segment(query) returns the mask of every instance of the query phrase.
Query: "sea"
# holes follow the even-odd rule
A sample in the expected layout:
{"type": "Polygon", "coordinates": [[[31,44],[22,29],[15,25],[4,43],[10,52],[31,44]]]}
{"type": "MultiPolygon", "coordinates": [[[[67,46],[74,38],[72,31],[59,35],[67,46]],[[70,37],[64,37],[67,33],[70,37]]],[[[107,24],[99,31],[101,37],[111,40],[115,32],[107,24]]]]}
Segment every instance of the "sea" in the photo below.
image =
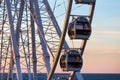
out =
{"type": "Polygon", "coordinates": [[[94,73],[91,73],[87,74],[83,74],[83,76],[84,80],[120,80],[120,74],[112,73],[96,73],[92,74],[94,73]]]}
{"type": "MultiPolygon", "coordinates": [[[[85,80],[120,80],[120,74],[112,73],[108,74],[110,73],[93,73],[95,74],[91,73],[84,73],[86,74],[82,74],[82,75],[84,79],[85,80]]],[[[63,74],[59,73],[54,75],[52,80],[69,80],[67,79],[68,75],[69,74],[63,74]]],[[[46,80],[47,79],[47,75],[42,73],[38,73],[40,74],[37,74],[37,80],[46,80]]],[[[7,73],[5,74],[0,74],[0,80],[7,80],[7,73]]],[[[23,73],[22,77],[23,75],[23,80],[29,80],[28,75],[29,74],[23,73]]],[[[13,74],[12,78],[13,76],[14,79],[12,80],[17,80],[16,75],[17,74],[13,74]]],[[[75,75],[73,80],[77,80],[77,79],[75,75]]],[[[33,77],[30,79],[33,80],[33,77]]],[[[33,74],[30,75],[33,76],[33,74]]]]}

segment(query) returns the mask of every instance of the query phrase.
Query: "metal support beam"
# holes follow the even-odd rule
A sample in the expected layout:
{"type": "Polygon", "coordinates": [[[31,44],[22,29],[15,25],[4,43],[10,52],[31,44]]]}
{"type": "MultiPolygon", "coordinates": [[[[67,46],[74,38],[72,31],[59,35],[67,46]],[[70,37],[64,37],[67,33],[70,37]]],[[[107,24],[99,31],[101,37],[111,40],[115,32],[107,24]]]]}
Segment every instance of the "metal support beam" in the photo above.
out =
{"type": "MultiPolygon", "coordinates": [[[[1,18],[3,18],[2,22],[2,26],[0,27],[2,27],[0,31],[1,37],[1,43],[0,48],[1,46],[0,53],[0,72],[1,74],[2,67],[2,60],[3,48],[3,43],[4,39],[3,41],[4,37],[3,35],[4,35],[3,29],[4,29],[5,18],[6,20],[5,10],[3,12],[3,17],[1,18]]],[[[1,77],[3,75],[0,75],[0,76],[1,77]]],[[[5,8],[5,4],[4,7],[5,8]]],[[[1,0],[1,2],[2,2],[2,1],[1,0]]]]}
{"type": "MultiPolygon", "coordinates": [[[[14,68],[13,52],[11,51],[11,58],[10,58],[9,73],[8,74],[7,80],[12,80],[13,79],[13,68],[14,68]]],[[[12,50],[12,49],[11,49],[12,50]]]]}
{"type": "Polygon", "coordinates": [[[92,21],[94,13],[95,8],[96,0],[95,1],[95,2],[90,4],[90,8],[89,15],[91,17],[88,17],[88,20],[91,25],[92,23],[92,21]]]}
{"type": "MultiPolygon", "coordinates": [[[[35,38],[35,28],[34,21],[31,15],[30,19],[31,17],[31,27],[30,25],[31,29],[31,34],[32,38],[31,36],[32,40],[32,54],[33,68],[33,80],[37,80],[37,64],[36,51],[35,38]]],[[[34,9],[33,7],[34,3],[33,5],[33,0],[29,0],[30,4],[30,9],[33,15],[34,9]]]]}
{"type": "Polygon", "coordinates": [[[19,38],[21,25],[23,12],[24,8],[24,4],[25,4],[24,0],[21,0],[21,2],[19,12],[17,23],[16,30],[16,35],[17,45],[19,48],[19,38]]]}
{"type": "MultiPolygon", "coordinates": [[[[21,24],[23,12],[24,6],[24,2],[25,1],[21,0],[20,8],[17,22],[16,31],[16,35],[17,45],[19,48],[19,36],[21,24]]],[[[10,79],[12,75],[12,67],[14,67],[14,66],[13,53],[12,51],[12,58],[10,59],[12,59],[10,63],[10,67],[9,70],[10,68],[8,75],[9,73],[8,80],[10,80],[10,79]]]]}
{"type": "Polygon", "coordinates": [[[10,2],[10,0],[5,0],[6,4],[7,13],[9,22],[9,27],[11,35],[11,40],[13,53],[14,55],[14,60],[16,64],[16,67],[17,71],[16,69],[17,73],[17,79],[19,80],[23,80],[22,77],[22,75],[20,65],[20,56],[18,51],[16,37],[14,31],[14,27],[13,22],[11,9],[10,2]]]}
{"type": "Polygon", "coordinates": [[[44,37],[43,25],[42,24],[40,12],[38,4],[38,0],[36,0],[34,1],[35,11],[34,9],[35,13],[35,18],[37,22],[38,26],[37,24],[39,33],[40,35],[41,33],[40,38],[41,44],[43,53],[44,61],[46,66],[47,72],[48,74],[50,70],[50,59],[47,49],[47,45],[45,41],[43,40],[45,40],[44,37]]]}
{"type": "Polygon", "coordinates": [[[22,45],[23,51],[25,58],[26,65],[28,73],[28,80],[31,80],[32,77],[31,76],[30,69],[27,58],[26,52],[24,44],[24,41],[22,36],[23,34],[21,32],[20,36],[21,34],[20,38],[21,36],[22,45]]]}
{"type": "MultiPolygon", "coordinates": [[[[34,1],[35,11],[35,16],[30,9],[30,7],[26,4],[29,10],[31,15],[35,22],[37,26],[40,38],[41,44],[42,47],[44,60],[46,65],[47,71],[49,74],[50,66],[50,59],[49,55],[47,51],[47,46],[46,48],[47,44],[45,40],[44,35],[43,28],[41,20],[40,11],[38,5],[38,1],[36,0],[34,1]]],[[[24,0],[26,2],[27,4],[26,0],[24,0]]]]}

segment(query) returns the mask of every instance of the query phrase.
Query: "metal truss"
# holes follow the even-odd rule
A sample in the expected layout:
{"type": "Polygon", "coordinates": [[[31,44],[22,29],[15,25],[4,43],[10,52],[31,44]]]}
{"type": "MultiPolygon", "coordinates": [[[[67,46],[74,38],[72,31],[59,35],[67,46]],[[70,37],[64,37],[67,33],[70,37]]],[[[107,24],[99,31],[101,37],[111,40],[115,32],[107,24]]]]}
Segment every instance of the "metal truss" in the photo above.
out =
{"type": "MultiPolygon", "coordinates": [[[[23,74],[26,73],[27,75],[27,80],[35,80],[39,79],[38,74],[42,73],[46,73],[47,75],[47,80],[50,80],[55,78],[55,71],[57,68],[57,64],[59,64],[59,58],[61,54],[62,53],[66,50],[71,48],[68,43],[66,39],[67,26],[70,20],[73,16],[77,16],[71,13],[72,9],[72,5],[90,5],[90,10],[88,15],[86,15],[89,20],[90,24],[92,21],[92,19],[94,11],[95,4],[95,0],[82,0],[85,1],[89,1],[84,3],[81,2],[77,4],[72,0],[21,0],[0,0],[0,80],[3,80],[7,78],[7,80],[24,80],[23,74]],[[7,77],[4,77],[6,73],[7,77]]],[[[81,75],[80,72],[70,72],[68,73],[71,74],[66,76],[71,80],[74,77],[75,73],[78,79],[79,80],[81,75]]],[[[87,40],[82,40],[82,43],[80,48],[81,54],[83,54],[86,44],[87,40]]],[[[81,14],[76,14],[79,15],[81,14]]]]}

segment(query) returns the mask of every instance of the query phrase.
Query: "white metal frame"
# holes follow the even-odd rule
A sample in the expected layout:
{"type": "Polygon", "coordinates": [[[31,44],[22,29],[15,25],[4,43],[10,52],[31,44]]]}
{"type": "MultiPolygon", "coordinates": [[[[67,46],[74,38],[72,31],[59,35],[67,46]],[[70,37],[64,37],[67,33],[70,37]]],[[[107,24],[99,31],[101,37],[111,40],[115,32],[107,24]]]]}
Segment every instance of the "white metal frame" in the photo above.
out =
{"type": "MultiPolygon", "coordinates": [[[[0,39],[1,37],[0,44],[0,73],[4,73],[3,74],[7,72],[9,76],[8,75],[7,79],[13,79],[13,76],[15,72],[17,76],[17,80],[23,80],[23,76],[22,73],[28,73],[28,76],[29,80],[32,78],[35,80],[37,79],[37,73],[41,73],[39,71],[45,67],[47,72],[47,80],[51,80],[54,75],[55,70],[58,63],[59,58],[63,48],[65,49],[69,49],[69,47],[67,43],[67,41],[65,41],[65,36],[67,31],[67,27],[69,22],[70,17],[74,15],[71,14],[72,3],[73,5],[73,0],[68,0],[67,4],[66,17],[65,17],[62,31],[61,31],[57,21],[55,15],[54,15],[48,0],[2,0],[0,3],[0,27],[1,25],[0,32],[0,39]],[[51,58],[52,55],[53,64],[50,62],[51,58]],[[39,49],[41,50],[39,52],[38,48],[39,49]],[[33,75],[30,74],[33,73],[33,75]]],[[[90,5],[90,13],[86,16],[84,16],[88,18],[90,24],[91,24],[93,16],[95,5],[95,1],[97,0],[78,0],[82,2],[78,3],[79,4],[85,4],[90,5]]],[[[82,76],[81,76],[80,72],[74,72],[69,75],[69,79],[72,80],[73,76],[76,75],[78,79],[79,80],[83,80],[82,76]]],[[[80,48],[79,49],[81,50],[81,54],[83,54],[87,41],[88,40],[82,40],[82,43],[80,48]]],[[[1,79],[4,79],[2,75],[0,75],[1,79]]]]}

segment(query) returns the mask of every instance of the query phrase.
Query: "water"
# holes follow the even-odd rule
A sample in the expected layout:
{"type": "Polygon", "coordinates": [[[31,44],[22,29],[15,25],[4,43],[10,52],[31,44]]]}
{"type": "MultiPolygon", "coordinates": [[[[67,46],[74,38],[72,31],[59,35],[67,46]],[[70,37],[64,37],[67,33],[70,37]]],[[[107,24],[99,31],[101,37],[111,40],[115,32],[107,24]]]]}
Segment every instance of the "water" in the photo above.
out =
{"type": "MultiPolygon", "coordinates": [[[[120,80],[120,74],[106,74],[102,73],[104,74],[100,74],[96,73],[98,74],[82,74],[84,79],[85,80],[120,80]]],[[[55,74],[54,77],[55,79],[52,80],[57,80],[60,75],[62,78],[59,79],[62,80],[66,80],[64,77],[68,77],[68,74],[55,74]]],[[[47,75],[45,74],[38,74],[38,78],[37,76],[38,79],[36,80],[46,80],[47,75]]],[[[7,80],[7,74],[3,74],[5,75],[0,76],[0,80],[7,80]]],[[[24,73],[23,76],[23,80],[28,80],[28,75],[24,73]]],[[[15,73],[14,76],[13,74],[14,80],[17,80],[16,77],[15,73]]],[[[77,80],[75,76],[74,79],[75,80],[77,80]]],[[[33,75],[32,73],[31,76],[33,75]]],[[[0,75],[1,75],[1,74],[0,73],[0,75]]]]}
{"type": "Polygon", "coordinates": [[[120,80],[120,74],[106,74],[102,73],[104,74],[83,74],[83,76],[84,80],[120,80]]]}

